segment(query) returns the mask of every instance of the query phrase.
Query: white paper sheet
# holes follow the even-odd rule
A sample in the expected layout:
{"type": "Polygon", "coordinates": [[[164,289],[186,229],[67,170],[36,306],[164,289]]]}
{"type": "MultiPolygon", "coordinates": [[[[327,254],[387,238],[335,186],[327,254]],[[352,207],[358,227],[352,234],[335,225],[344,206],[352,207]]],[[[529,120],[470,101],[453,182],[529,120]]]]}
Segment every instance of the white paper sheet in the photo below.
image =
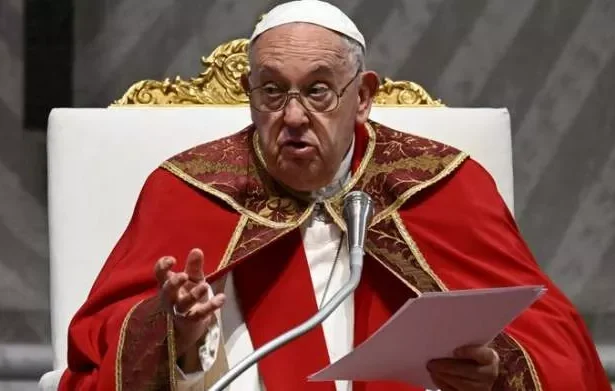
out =
{"type": "Polygon", "coordinates": [[[426,293],[417,298],[408,300],[381,328],[362,344],[341,359],[309,377],[309,381],[346,380],[372,381],[374,380],[397,381],[429,389],[436,389],[426,368],[427,363],[432,359],[450,357],[456,348],[467,345],[483,345],[488,343],[547,290],[541,286],[515,287],[426,293]]]}

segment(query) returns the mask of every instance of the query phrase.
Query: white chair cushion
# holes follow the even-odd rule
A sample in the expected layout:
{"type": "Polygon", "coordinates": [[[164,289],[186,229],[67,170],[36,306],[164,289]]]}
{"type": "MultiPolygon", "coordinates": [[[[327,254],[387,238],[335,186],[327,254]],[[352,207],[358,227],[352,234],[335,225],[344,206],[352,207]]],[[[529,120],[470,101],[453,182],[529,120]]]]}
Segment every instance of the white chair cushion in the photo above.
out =
{"type": "MultiPolygon", "coordinates": [[[[51,319],[55,369],[65,368],[67,329],[71,318],[84,301],[99,270],[128,223],[141,188],[148,174],[165,159],[194,145],[220,138],[240,130],[251,122],[248,106],[162,108],[54,109],[50,116],[48,134],[49,215],[51,278],[51,319]]],[[[469,153],[491,173],[507,205],[513,210],[512,154],[509,115],[506,109],[422,108],[374,107],[371,118],[395,129],[424,136],[452,145],[469,153]]]]}

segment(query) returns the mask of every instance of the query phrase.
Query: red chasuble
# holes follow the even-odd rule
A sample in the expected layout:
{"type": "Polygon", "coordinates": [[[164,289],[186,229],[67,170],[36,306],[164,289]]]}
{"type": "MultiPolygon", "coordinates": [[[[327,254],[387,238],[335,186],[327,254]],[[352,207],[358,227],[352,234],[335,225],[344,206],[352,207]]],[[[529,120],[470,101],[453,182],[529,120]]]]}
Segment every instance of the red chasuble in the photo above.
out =
{"type": "MultiPolygon", "coordinates": [[[[291,195],[267,176],[253,126],[232,136],[194,148],[170,159],[151,174],[143,188],[129,226],[107,260],[86,301],[72,320],[69,331],[68,367],[62,378],[60,390],[175,390],[173,320],[160,309],[153,267],[158,258],[170,254],[178,260],[176,271],[183,270],[183,262],[190,249],[197,247],[205,251],[207,279],[213,283],[232,269],[241,310],[255,348],[311,317],[317,308],[299,228],[315,207],[299,194],[291,195]]],[[[501,358],[500,376],[493,390],[611,390],[587,329],[572,305],[541,271],[521,237],[513,219],[486,171],[461,151],[436,142],[386,128],[378,123],[371,122],[357,130],[351,182],[338,194],[325,202],[326,209],[337,225],[345,229],[341,213],[342,198],[349,190],[362,189],[374,199],[375,215],[367,235],[365,264],[361,282],[355,294],[355,346],[369,337],[409,298],[430,291],[540,284],[547,286],[549,291],[491,342],[501,358]]],[[[333,383],[306,383],[306,377],[330,363],[322,329],[317,328],[260,361],[259,370],[268,391],[306,390],[335,391],[333,383]]],[[[354,382],[353,391],[417,390],[409,385],[379,382],[354,382]]]]}

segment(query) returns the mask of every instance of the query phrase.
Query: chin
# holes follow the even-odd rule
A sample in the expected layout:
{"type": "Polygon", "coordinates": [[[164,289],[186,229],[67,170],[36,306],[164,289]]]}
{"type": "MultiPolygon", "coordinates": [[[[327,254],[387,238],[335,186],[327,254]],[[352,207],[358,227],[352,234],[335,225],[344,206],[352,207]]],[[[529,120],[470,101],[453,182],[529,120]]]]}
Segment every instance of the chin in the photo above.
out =
{"type": "Polygon", "coordinates": [[[304,192],[315,191],[327,185],[330,181],[321,174],[317,175],[313,167],[309,165],[305,166],[291,163],[292,164],[283,164],[278,167],[278,171],[276,177],[280,181],[286,186],[296,191],[304,192]]]}
{"type": "Polygon", "coordinates": [[[306,175],[305,172],[286,172],[277,176],[279,181],[285,185],[293,190],[301,192],[307,192],[316,190],[323,186],[320,185],[319,181],[315,181],[314,179],[310,178],[310,175],[306,175]]]}
{"type": "Polygon", "coordinates": [[[315,184],[311,182],[303,180],[298,180],[295,178],[293,178],[292,183],[287,183],[290,181],[285,181],[285,185],[296,191],[303,192],[309,192],[314,191],[324,186],[325,185],[315,184]]]}

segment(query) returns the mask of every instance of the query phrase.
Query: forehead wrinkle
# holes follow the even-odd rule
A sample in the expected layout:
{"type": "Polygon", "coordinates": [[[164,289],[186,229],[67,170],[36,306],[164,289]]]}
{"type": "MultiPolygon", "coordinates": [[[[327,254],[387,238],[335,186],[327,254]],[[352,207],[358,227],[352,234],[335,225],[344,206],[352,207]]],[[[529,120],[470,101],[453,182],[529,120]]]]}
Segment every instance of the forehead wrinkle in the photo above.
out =
{"type": "Polygon", "coordinates": [[[299,48],[300,45],[289,45],[269,45],[257,51],[257,58],[266,59],[283,62],[290,59],[310,62],[313,61],[320,61],[334,64],[345,59],[345,55],[335,48],[323,47],[305,47],[299,48]]]}
{"type": "Polygon", "coordinates": [[[296,76],[300,75],[304,78],[317,75],[321,75],[325,77],[335,78],[345,71],[345,66],[348,65],[348,61],[340,56],[332,56],[333,50],[328,53],[314,56],[301,52],[290,53],[286,51],[273,54],[260,53],[255,57],[256,62],[253,68],[257,76],[261,77],[266,75],[285,76],[296,76]]]}
{"type": "Polygon", "coordinates": [[[279,54],[293,56],[304,56],[308,53],[316,53],[318,57],[325,56],[340,59],[346,57],[346,47],[343,43],[342,39],[337,35],[327,30],[323,35],[322,31],[318,34],[309,35],[305,34],[294,34],[290,33],[284,34],[275,31],[271,31],[263,34],[255,43],[254,47],[256,54],[260,56],[274,56],[279,54]]]}
{"type": "MultiPolygon", "coordinates": [[[[306,65],[306,71],[303,75],[306,77],[321,75],[327,77],[335,77],[336,73],[331,66],[327,64],[323,64],[322,61],[318,61],[312,65],[306,65]]],[[[283,62],[274,61],[276,62],[269,61],[258,66],[258,75],[261,76],[271,74],[283,76],[284,70],[288,68],[284,66],[283,62]]]]}

